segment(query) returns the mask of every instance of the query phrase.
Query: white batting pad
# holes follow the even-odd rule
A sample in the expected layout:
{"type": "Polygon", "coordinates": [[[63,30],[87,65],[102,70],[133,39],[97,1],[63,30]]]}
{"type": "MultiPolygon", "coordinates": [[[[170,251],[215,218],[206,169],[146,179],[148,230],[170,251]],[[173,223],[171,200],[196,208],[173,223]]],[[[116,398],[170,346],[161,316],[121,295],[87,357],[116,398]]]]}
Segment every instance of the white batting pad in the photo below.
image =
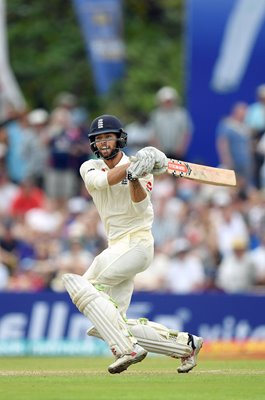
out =
{"type": "Polygon", "coordinates": [[[127,321],[127,325],[132,333],[136,338],[139,344],[148,351],[151,352],[166,355],[174,358],[178,358],[187,357],[191,355],[192,349],[188,344],[188,333],[184,332],[173,332],[168,329],[162,325],[146,320],[142,319],[138,320],[129,319],[127,321]]]}
{"type": "Polygon", "coordinates": [[[118,356],[130,353],[133,351],[133,343],[137,341],[132,336],[118,310],[106,294],[100,292],[89,282],[81,276],[74,274],[64,274],[62,279],[65,287],[69,294],[73,302],[77,307],[95,326],[100,335],[103,339],[110,347],[114,355],[118,356]]]}
{"type": "MultiPolygon", "coordinates": [[[[177,358],[187,357],[191,355],[193,349],[188,344],[188,333],[184,332],[174,332],[160,324],[143,319],[136,320],[134,319],[127,319],[127,325],[139,344],[147,351],[172,357],[177,358]]],[[[87,332],[87,335],[97,337],[103,339],[95,327],[91,327],[87,332]]]]}

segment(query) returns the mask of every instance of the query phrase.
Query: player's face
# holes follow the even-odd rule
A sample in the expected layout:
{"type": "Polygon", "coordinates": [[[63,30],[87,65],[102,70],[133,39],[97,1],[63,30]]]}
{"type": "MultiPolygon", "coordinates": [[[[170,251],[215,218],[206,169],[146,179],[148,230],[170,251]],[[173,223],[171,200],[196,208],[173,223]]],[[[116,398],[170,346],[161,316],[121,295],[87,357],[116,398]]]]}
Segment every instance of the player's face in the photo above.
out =
{"type": "Polygon", "coordinates": [[[95,143],[101,155],[105,158],[109,157],[111,154],[116,148],[116,144],[117,138],[116,134],[112,133],[107,133],[105,134],[97,135],[95,139],[95,143]]]}

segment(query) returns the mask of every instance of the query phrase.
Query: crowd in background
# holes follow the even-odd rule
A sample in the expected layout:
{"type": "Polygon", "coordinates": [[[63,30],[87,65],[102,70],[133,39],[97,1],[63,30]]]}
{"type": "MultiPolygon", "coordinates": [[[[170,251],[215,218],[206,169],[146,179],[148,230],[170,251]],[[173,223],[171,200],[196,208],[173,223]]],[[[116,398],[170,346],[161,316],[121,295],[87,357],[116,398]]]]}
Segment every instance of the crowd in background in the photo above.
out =
{"type": "MultiPolygon", "coordinates": [[[[92,156],[87,136],[90,120],[88,111],[78,104],[78,98],[70,93],[61,93],[56,97],[52,111],[38,109],[19,112],[10,106],[6,120],[1,122],[0,133],[0,291],[39,291],[43,290],[64,291],[60,277],[65,272],[83,274],[91,263],[94,257],[106,247],[106,237],[96,210],[79,174],[79,166],[92,156]]],[[[216,187],[184,179],[178,179],[166,174],[156,178],[152,196],[155,218],[153,228],[155,243],[155,258],[149,269],[136,277],[134,289],[139,290],[178,293],[210,292],[215,291],[234,293],[265,290],[265,84],[257,88],[257,102],[253,104],[237,103],[233,106],[230,115],[221,118],[216,130],[216,146],[222,167],[235,169],[238,181],[237,188],[216,187]]],[[[127,154],[133,154],[143,146],[154,145],[171,157],[184,160],[193,132],[192,120],[187,110],[183,107],[175,88],[163,87],[156,95],[157,105],[150,114],[136,113],[134,121],[130,121],[124,128],[128,133],[128,146],[125,150],[127,154]]]]}

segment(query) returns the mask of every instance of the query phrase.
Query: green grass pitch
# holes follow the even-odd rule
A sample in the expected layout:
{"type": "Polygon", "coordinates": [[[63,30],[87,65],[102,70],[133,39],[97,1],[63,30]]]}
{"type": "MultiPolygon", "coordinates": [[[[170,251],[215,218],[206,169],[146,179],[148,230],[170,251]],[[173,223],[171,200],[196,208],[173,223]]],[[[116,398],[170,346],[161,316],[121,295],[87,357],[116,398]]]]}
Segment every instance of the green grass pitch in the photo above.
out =
{"type": "Polygon", "coordinates": [[[9,400],[81,400],[85,399],[96,400],[165,400],[184,400],[260,400],[265,399],[265,360],[199,360],[198,366],[188,374],[177,374],[176,369],[179,362],[173,359],[161,357],[148,357],[141,363],[132,366],[126,371],[121,374],[111,375],[107,372],[107,367],[113,360],[109,358],[75,358],[69,357],[53,358],[35,357],[7,358],[1,357],[0,362],[0,398],[9,400]]]}

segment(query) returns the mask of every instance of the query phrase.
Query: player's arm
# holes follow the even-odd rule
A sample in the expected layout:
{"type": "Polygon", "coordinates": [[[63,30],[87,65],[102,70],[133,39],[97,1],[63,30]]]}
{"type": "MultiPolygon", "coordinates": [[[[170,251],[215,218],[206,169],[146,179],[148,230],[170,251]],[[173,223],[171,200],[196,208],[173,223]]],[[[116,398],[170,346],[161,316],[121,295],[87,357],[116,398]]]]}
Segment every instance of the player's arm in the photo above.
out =
{"type": "Polygon", "coordinates": [[[85,183],[87,188],[91,190],[100,190],[106,188],[107,186],[111,186],[117,184],[127,177],[127,169],[131,163],[124,164],[111,169],[107,171],[98,169],[92,160],[89,160],[82,164],[80,169],[80,173],[85,183]]]}
{"type": "Polygon", "coordinates": [[[131,198],[134,203],[138,203],[142,201],[147,197],[147,193],[145,189],[143,187],[139,179],[134,179],[136,180],[129,181],[129,186],[131,198]]]}
{"type": "Polygon", "coordinates": [[[130,164],[131,163],[128,163],[121,165],[113,168],[108,171],[107,176],[108,184],[111,186],[116,184],[120,182],[126,178],[127,176],[127,170],[130,164]]]}
{"type": "MultiPolygon", "coordinates": [[[[130,164],[131,163],[127,163],[125,164],[120,166],[116,166],[115,168],[109,170],[107,175],[109,186],[114,185],[120,182],[124,179],[127,178],[127,170],[130,164]]],[[[133,202],[137,203],[142,201],[146,198],[147,194],[141,183],[138,179],[134,179],[136,180],[129,181],[129,185],[131,198],[133,202]]]]}

